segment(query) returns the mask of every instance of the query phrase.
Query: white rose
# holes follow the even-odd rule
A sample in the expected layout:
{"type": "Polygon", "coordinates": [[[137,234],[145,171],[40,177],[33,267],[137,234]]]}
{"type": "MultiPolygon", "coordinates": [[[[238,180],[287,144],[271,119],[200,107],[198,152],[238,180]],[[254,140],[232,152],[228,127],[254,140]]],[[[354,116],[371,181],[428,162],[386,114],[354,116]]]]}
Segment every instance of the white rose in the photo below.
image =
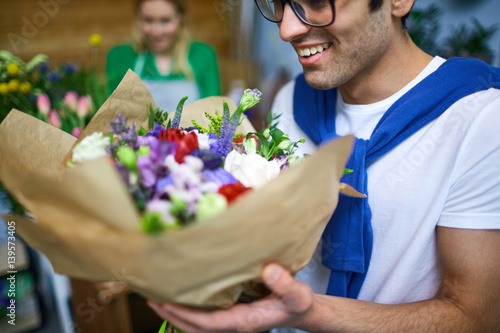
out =
{"type": "Polygon", "coordinates": [[[258,188],[261,187],[272,179],[278,176],[280,172],[280,168],[277,162],[273,160],[268,161],[263,157],[255,153],[249,154],[241,154],[234,150],[227,155],[225,160],[224,169],[229,172],[246,187],[258,188]]]}
{"type": "Polygon", "coordinates": [[[200,150],[209,150],[210,148],[210,144],[214,142],[214,140],[211,140],[208,133],[200,133],[196,131],[193,131],[196,133],[200,150]]]}
{"type": "Polygon", "coordinates": [[[109,138],[104,136],[101,132],[96,132],[91,135],[86,137],[74,148],[73,152],[73,156],[72,160],[75,162],[82,162],[85,160],[94,159],[103,156],[107,156],[106,148],[109,144],[109,138]]]}

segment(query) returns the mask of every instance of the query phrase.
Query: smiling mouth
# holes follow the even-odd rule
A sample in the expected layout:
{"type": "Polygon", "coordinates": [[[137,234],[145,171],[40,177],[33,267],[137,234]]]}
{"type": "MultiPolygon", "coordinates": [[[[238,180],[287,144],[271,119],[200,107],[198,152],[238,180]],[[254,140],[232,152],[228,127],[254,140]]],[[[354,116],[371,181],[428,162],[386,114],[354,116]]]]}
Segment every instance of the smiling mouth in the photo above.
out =
{"type": "Polygon", "coordinates": [[[331,46],[327,43],[323,43],[325,44],[321,44],[308,48],[297,48],[297,53],[302,57],[309,57],[318,53],[321,53],[330,47],[331,46]]]}

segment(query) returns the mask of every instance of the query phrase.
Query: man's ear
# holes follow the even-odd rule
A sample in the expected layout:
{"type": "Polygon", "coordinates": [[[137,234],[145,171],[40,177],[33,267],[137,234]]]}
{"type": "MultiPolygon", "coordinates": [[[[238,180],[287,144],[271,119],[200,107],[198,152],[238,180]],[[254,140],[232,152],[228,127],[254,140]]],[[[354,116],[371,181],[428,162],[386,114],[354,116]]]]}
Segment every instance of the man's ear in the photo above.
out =
{"type": "Polygon", "coordinates": [[[391,2],[391,12],[394,17],[402,17],[409,13],[409,12],[412,8],[414,4],[415,0],[390,0],[391,2]]]}

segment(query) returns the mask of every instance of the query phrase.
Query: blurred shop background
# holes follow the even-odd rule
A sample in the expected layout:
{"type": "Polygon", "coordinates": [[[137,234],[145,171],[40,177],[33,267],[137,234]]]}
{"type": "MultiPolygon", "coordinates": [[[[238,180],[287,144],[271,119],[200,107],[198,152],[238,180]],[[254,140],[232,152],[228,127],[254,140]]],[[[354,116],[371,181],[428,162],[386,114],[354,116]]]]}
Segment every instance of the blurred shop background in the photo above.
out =
{"type": "MultiPolygon", "coordinates": [[[[76,92],[72,97],[78,101],[85,96],[92,96],[92,105],[87,105],[88,119],[107,98],[105,69],[106,55],[111,47],[129,40],[133,18],[133,0],[0,0],[0,122],[13,106],[36,116],[39,106],[39,95],[46,93],[50,104],[54,104],[62,101],[70,91],[76,92]],[[18,77],[24,71],[30,75],[18,77]]],[[[49,262],[43,255],[23,244],[21,239],[17,239],[17,294],[16,326],[8,325],[7,239],[9,235],[6,224],[0,222],[0,332],[41,332],[49,333],[96,332],[156,332],[163,322],[149,310],[141,296],[122,290],[110,290],[101,284],[72,279],[54,273],[49,262]]],[[[281,86],[302,71],[292,47],[279,39],[277,26],[263,19],[251,0],[186,0],[189,10],[191,29],[194,37],[213,46],[218,54],[223,94],[237,101],[245,88],[258,88],[264,93],[262,102],[249,113],[249,118],[259,130],[271,108],[273,97],[281,86]]],[[[411,35],[422,48],[431,54],[446,57],[471,55],[500,68],[500,0],[445,0],[439,1],[417,0],[408,24],[411,35]]],[[[0,188],[0,215],[14,208],[0,188]]],[[[46,120],[71,133],[74,126],[63,119],[52,118],[46,120]]]]}

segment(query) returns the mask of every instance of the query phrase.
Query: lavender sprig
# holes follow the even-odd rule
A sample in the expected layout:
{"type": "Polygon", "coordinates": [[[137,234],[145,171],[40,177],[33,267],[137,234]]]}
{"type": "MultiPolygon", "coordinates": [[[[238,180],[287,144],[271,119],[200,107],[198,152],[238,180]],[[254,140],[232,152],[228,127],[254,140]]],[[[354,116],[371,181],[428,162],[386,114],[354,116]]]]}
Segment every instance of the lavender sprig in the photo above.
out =
{"type": "Polygon", "coordinates": [[[224,101],[223,103],[224,107],[223,116],[221,125],[220,130],[219,144],[217,154],[220,157],[225,157],[229,152],[231,145],[233,135],[228,136],[229,131],[230,119],[230,113],[228,104],[224,101]],[[229,142],[229,145],[226,143],[229,142]]]}
{"type": "Polygon", "coordinates": [[[185,101],[189,98],[186,96],[183,98],[182,98],[178,105],[173,119],[171,124],[171,128],[179,128],[181,117],[183,108],[185,101]]]}
{"type": "Polygon", "coordinates": [[[112,129],[108,131],[111,133],[118,135],[122,134],[121,133],[126,127],[127,116],[126,115],[118,114],[116,120],[111,120],[110,123],[112,129]]]}
{"type": "Polygon", "coordinates": [[[226,128],[224,118],[226,113],[226,109],[224,109],[224,114],[223,123],[221,126],[221,135],[219,143],[219,148],[217,154],[221,157],[225,157],[229,153],[233,139],[236,129],[240,122],[241,115],[246,111],[257,104],[260,101],[262,94],[258,89],[246,89],[237,109],[229,119],[229,124],[226,128]]]}
{"type": "Polygon", "coordinates": [[[137,139],[137,131],[136,124],[132,123],[131,127],[126,126],[127,119],[126,115],[119,114],[115,120],[111,120],[110,123],[112,129],[108,131],[114,135],[120,136],[120,142],[114,144],[110,144],[107,149],[107,153],[113,157],[116,157],[116,150],[121,147],[123,143],[127,145],[134,150],[138,150],[137,139]]]}

